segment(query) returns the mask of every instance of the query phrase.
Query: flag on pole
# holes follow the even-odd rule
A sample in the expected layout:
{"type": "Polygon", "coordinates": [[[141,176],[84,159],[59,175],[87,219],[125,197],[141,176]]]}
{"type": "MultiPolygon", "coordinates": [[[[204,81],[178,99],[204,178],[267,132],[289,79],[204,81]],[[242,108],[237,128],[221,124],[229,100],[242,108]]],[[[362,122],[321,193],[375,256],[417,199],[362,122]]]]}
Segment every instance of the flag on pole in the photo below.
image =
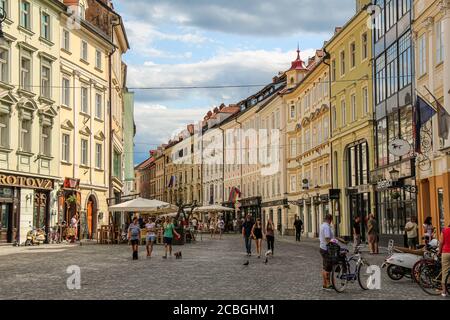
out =
{"type": "Polygon", "coordinates": [[[230,202],[234,204],[236,203],[238,195],[240,198],[241,194],[240,190],[236,187],[232,187],[231,192],[230,190],[229,201],[230,202]]]}
{"type": "Polygon", "coordinates": [[[440,103],[438,100],[426,86],[424,86],[425,88],[435,101],[436,105],[437,105],[438,121],[438,132],[439,138],[444,139],[442,140],[447,140],[450,130],[450,115],[447,111],[440,103]]]}
{"type": "Polygon", "coordinates": [[[416,101],[416,106],[413,114],[414,118],[414,125],[415,147],[415,151],[418,153],[422,153],[421,148],[420,137],[421,129],[425,123],[429,121],[436,113],[436,110],[425,100],[418,95],[416,101]]]}

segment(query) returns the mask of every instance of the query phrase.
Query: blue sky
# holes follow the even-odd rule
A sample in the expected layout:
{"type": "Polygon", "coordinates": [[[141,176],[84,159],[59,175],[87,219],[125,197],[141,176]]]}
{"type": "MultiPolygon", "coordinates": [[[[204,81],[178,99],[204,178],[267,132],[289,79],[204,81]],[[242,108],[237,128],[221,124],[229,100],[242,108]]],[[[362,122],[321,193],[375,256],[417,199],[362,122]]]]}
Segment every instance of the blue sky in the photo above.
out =
{"type": "Polygon", "coordinates": [[[235,103],[255,92],[259,88],[247,88],[179,90],[138,90],[143,87],[266,84],[280,71],[284,71],[290,67],[290,62],[295,59],[297,43],[299,42],[303,60],[310,56],[330,38],[336,26],[342,26],[354,13],[356,0],[279,0],[275,1],[257,0],[113,0],[116,10],[123,16],[131,48],[124,58],[129,67],[128,87],[136,88],[135,117],[137,132],[135,139],[135,163],[139,163],[148,157],[150,150],[167,141],[171,135],[202,118],[207,111],[221,104],[235,103]]]}

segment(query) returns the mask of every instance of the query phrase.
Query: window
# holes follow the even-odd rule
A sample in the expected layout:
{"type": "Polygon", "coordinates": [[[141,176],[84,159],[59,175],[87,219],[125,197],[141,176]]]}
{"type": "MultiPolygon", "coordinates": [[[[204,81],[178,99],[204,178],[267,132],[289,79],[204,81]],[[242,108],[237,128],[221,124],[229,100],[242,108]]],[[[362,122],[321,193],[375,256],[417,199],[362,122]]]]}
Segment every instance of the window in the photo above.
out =
{"type": "Polygon", "coordinates": [[[356,121],[357,119],[357,112],[356,99],[356,95],[354,94],[352,95],[351,96],[351,109],[352,121],[356,121]]]}
{"type": "Polygon", "coordinates": [[[436,64],[443,62],[444,56],[444,50],[443,35],[444,37],[443,30],[443,21],[440,21],[436,23],[436,64]]]}
{"type": "Polygon", "coordinates": [[[79,10],[79,15],[81,19],[85,19],[85,16],[86,8],[84,3],[80,3],[79,10]]]}
{"type": "Polygon", "coordinates": [[[305,140],[305,144],[304,142],[305,147],[304,152],[306,152],[311,149],[311,140],[310,129],[306,129],[305,132],[304,138],[305,140]]]}
{"type": "Polygon", "coordinates": [[[403,17],[406,14],[410,11],[411,0],[398,0],[398,7],[399,5],[398,12],[399,18],[403,17]]]}
{"type": "Polygon", "coordinates": [[[398,91],[398,84],[397,80],[398,80],[397,74],[398,76],[397,57],[397,45],[395,42],[395,44],[388,48],[387,51],[387,55],[386,78],[386,97],[390,97],[391,96],[398,91]]]}
{"type": "Polygon", "coordinates": [[[86,41],[82,41],[81,48],[81,59],[85,61],[89,60],[88,59],[88,45],[86,41]]]}
{"type": "Polygon", "coordinates": [[[98,94],[96,94],[95,103],[96,101],[95,110],[95,117],[99,119],[100,119],[104,118],[102,116],[102,95],[98,94]]]}
{"type": "Polygon", "coordinates": [[[31,129],[32,121],[28,119],[23,119],[21,122],[21,134],[20,147],[21,151],[30,152],[31,152],[31,133],[32,135],[31,129]]]}
{"type": "Polygon", "coordinates": [[[41,154],[45,155],[46,156],[51,156],[51,126],[47,125],[43,125],[41,128],[41,154]]]}
{"type": "Polygon", "coordinates": [[[291,138],[290,141],[290,157],[293,158],[297,156],[296,144],[296,140],[295,138],[291,138]]]}
{"type": "Polygon", "coordinates": [[[354,68],[356,65],[356,46],[355,42],[354,42],[350,44],[350,58],[351,68],[354,68]]]}
{"type": "Polygon", "coordinates": [[[363,113],[366,117],[369,112],[369,106],[368,87],[364,87],[362,90],[363,108],[363,113]]]}
{"type": "Polygon", "coordinates": [[[336,130],[337,128],[337,117],[336,106],[332,106],[331,110],[332,126],[332,130],[336,130]]]}
{"type": "Polygon", "coordinates": [[[86,87],[81,87],[81,112],[88,114],[89,112],[88,95],[88,88],[86,87]]]}
{"type": "Polygon", "coordinates": [[[62,134],[62,161],[66,162],[70,162],[70,135],[66,134],[62,134]]]}
{"type": "Polygon", "coordinates": [[[399,40],[398,48],[399,54],[399,88],[401,89],[408,85],[412,82],[412,75],[411,40],[409,32],[402,36],[399,40]]]}
{"type": "Polygon", "coordinates": [[[25,50],[22,51],[21,60],[21,80],[20,84],[22,89],[29,91],[31,91],[31,60],[31,53],[25,50]]]}
{"type": "Polygon", "coordinates": [[[363,142],[347,149],[347,153],[348,179],[348,186],[352,187],[360,185],[365,185],[368,183],[369,175],[368,165],[369,159],[367,142],[363,142]]]}
{"type": "Polygon", "coordinates": [[[102,55],[101,51],[97,50],[96,51],[96,68],[101,70],[102,68],[102,55]]]}
{"type": "Polygon", "coordinates": [[[22,0],[21,2],[20,11],[20,26],[27,29],[31,29],[31,7],[29,2],[27,1],[22,0]]]}
{"type": "Polygon", "coordinates": [[[386,69],[385,62],[385,58],[384,54],[377,58],[375,65],[375,69],[376,91],[376,102],[377,104],[381,102],[386,99],[385,84],[385,73],[386,69]]]}
{"type": "Polygon", "coordinates": [[[336,61],[334,60],[332,60],[331,65],[332,65],[331,76],[331,80],[333,83],[336,79],[336,61]]]}
{"type": "Polygon", "coordinates": [[[419,70],[419,76],[421,76],[425,74],[427,70],[426,54],[427,49],[426,48],[426,38],[425,34],[424,34],[419,37],[418,42],[418,48],[419,52],[418,56],[419,70]]]}
{"type": "Polygon", "coordinates": [[[95,151],[96,153],[95,160],[96,168],[98,169],[102,169],[102,144],[98,143],[96,143],[95,151]]]}
{"type": "Polygon", "coordinates": [[[51,40],[50,27],[50,17],[47,13],[43,12],[41,14],[41,37],[45,39],[50,41],[51,40]]]}
{"type": "Polygon", "coordinates": [[[346,125],[347,115],[346,105],[345,100],[342,100],[341,103],[341,126],[345,126],[346,125]]]}
{"type": "Polygon", "coordinates": [[[341,76],[345,75],[346,70],[345,55],[345,51],[342,51],[340,54],[340,58],[341,68],[340,72],[341,76]]]}
{"type": "Polygon", "coordinates": [[[290,108],[290,119],[295,119],[295,105],[291,105],[290,108]]]}
{"type": "Polygon", "coordinates": [[[329,118],[327,117],[326,116],[323,120],[322,131],[323,129],[323,138],[325,142],[329,137],[329,118]]]}
{"type": "Polygon", "coordinates": [[[6,48],[0,47],[0,81],[7,83],[9,82],[9,50],[6,48]]]}
{"type": "Polygon", "coordinates": [[[81,139],[81,165],[87,166],[88,164],[88,140],[84,139],[81,139]]]}
{"type": "Polygon", "coordinates": [[[9,147],[9,114],[4,113],[0,113],[0,146],[7,148],[9,147]]]}
{"type": "Polygon", "coordinates": [[[368,37],[367,33],[364,33],[362,36],[362,60],[368,58],[368,37]]]}
{"type": "Polygon", "coordinates": [[[114,177],[121,179],[121,171],[122,173],[121,166],[121,155],[116,151],[114,151],[113,158],[113,173],[114,177]]]}
{"type": "Polygon", "coordinates": [[[396,24],[397,20],[397,0],[388,0],[386,4],[386,9],[385,7],[386,13],[385,12],[386,18],[386,31],[390,30],[392,26],[393,26],[396,24]]]}
{"type": "Polygon", "coordinates": [[[8,13],[8,0],[0,0],[0,7],[7,15],[8,13]]]}
{"type": "Polygon", "coordinates": [[[42,96],[46,98],[50,98],[51,94],[51,67],[50,62],[46,60],[42,60],[41,71],[41,96],[42,96]]]}
{"type": "Polygon", "coordinates": [[[375,23],[375,37],[377,41],[382,37],[384,36],[385,30],[385,14],[384,1],[383,1],[379,3],[379,6],[380,10],[379,14],[375,15],[374,21],[375,23]]]}
{"type": "Polygon", "coordinates": [[[62,38],[62,48],[67,51],[70,51],[70,33],[69,31],[64,29],[63,31],[62,38]]]}
{"type": "Polygon", "coordinates": [[[296,192],[296,177],[295,175],[291,175],[290,178],[290,188],[291,192],[296,192]]]}
{"type": "Polygon", "coordinates": [[[71,90],[70,85],[70,80],[67,78],[63,78],[62,81],[62,103],[66,106],[70,106],[70,94],[71,90]]]}

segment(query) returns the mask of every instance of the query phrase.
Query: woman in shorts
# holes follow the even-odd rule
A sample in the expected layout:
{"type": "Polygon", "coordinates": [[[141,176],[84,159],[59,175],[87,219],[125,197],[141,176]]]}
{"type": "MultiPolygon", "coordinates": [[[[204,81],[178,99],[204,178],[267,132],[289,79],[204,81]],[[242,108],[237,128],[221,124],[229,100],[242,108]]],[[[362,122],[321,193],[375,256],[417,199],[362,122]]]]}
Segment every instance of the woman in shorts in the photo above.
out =
{"type": "Polygon", "coordinates": [[[169,217],[166,217],[166,221],[163,226],[164,232],[163,236],[165,248],[165,254],[162,259],[167,259],[167,251],[169,250],[170,255],[172,255],[172,246],[173,238],[174,234],[178,239],[181,236],[176,232],[174,223],[173,222],[171,223],[169,217]]]}
{"type": "Polygon", "coordinates": [[[155,230],[156,230],[155,217],[150,217],[152,218],[149,218],[148,222],[145,226],[147,233],[146,237],[146,241],[147,257],[149,257],[150,259],[153,250],[153,246],[156,239],[156,235],[155,230]]]}
{"type": "Polygon", "coordinates": [[[130,240],[132,247],[133,254],[132,255],[133,260],[138,260],[138,248],[140,239],[141,231],[138,221],[138,217],[133,217],[133,222],[129,225],[128,230],[128,239],[130,240]]]}

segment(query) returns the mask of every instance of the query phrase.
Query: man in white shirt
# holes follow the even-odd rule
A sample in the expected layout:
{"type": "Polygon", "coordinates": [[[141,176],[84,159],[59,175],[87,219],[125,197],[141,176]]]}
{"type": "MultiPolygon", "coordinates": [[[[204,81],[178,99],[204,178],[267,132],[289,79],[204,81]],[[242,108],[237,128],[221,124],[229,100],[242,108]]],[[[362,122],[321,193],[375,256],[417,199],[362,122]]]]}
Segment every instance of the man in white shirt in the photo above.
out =
{"type": "Polygon", "coordinates": [[[322,272],[323,282],[323,289],[327,290],[332,289],[330,282],[330,273],[332,270],[332,263],[328,253],[328,249],[327,244],[334,238],[334,234],[332,229],[330,225],[332,221],[332,217],[329,213],[325,217],[324,221],[320,227],[319,239],[320,241],[320,253],[322,257],[323,261],[323,268],[322,272]]]}

